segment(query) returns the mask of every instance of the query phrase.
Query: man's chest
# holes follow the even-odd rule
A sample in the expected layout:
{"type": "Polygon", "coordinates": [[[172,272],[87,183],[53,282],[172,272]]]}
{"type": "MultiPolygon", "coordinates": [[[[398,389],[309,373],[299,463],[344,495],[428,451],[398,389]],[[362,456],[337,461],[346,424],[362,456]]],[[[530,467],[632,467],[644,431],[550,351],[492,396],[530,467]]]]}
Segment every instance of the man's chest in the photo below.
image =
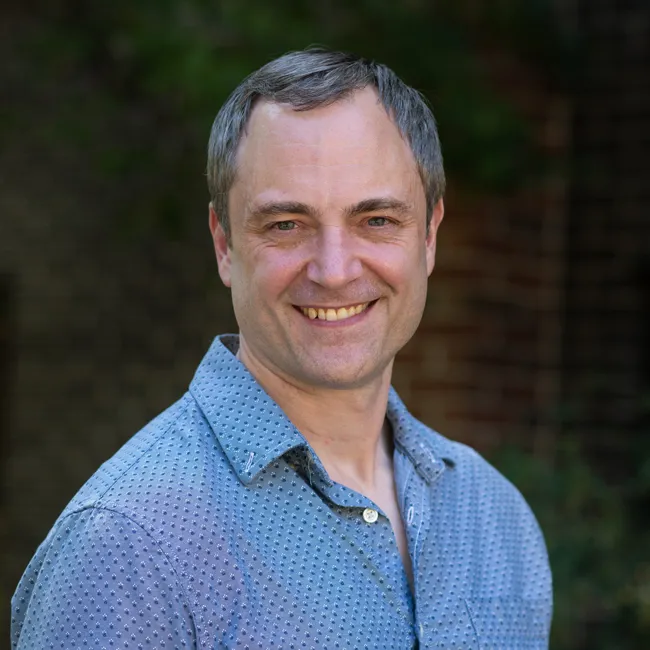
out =
{"type": "Polygon", "coordinates": [[[424,486],[415,474],[403,482],[398,493],[398,506],[414,574],[415,598],[411,594],[390,517],[384,512],[368,513],[379,506],[361,495],[335,489],[326,494],[281,461],[253,487],[221,484],[218,493],[229,497],[215,501],[193,549],[183,549],[179,557],[202,648],[246,648],[312,647],[317,648],[415,648],[477,648],[487,640],[500,638],[498,648],[543,648],[543,632],[536,636],[534,622],[544,618],[516,595],[516,576],[511,581],[513,588],[503,586],[503,577],[496,575],[495,568],[507,561],[491,539],[483,543],[476,522],[455,516],[455,509],[440,507],[454,495],[435,492],[440,486],[424,486]],[[492,592],[506,597],[482,598],[492,592]]]}
{"type": "Polygon", "coordinates": [[[197,631],[208,647],[291,648],[413,648],[416,640],[413,603],[390,521],[381,514],[375,522],[367,515],[368,503],[342,506],[329,502],[298,477],[287,475],[287,480],[273,486],[247,491],[244,499],[230,502],[204,534],[204,551],[194,564],[203,566],[200,580],[189,579],[196,603],[200,603],[197,631]]]}

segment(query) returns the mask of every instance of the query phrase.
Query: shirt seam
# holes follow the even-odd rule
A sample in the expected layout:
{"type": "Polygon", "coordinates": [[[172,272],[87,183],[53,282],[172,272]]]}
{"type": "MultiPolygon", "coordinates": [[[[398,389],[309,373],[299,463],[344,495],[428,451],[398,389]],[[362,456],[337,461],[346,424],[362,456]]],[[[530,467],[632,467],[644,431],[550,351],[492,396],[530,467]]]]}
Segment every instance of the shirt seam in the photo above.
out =
{"type": "Polygon", "coordinates": [[[474,619],[470,605],[467,599],[463,597],[463,603],[465,606],[476,641],[479,647],[479,650],[483,650],[483,645],[481,642],[476,625],[474,619]]]}
{"type": "Polygon", "coordinates": [[[131,515],[117,509],[104,506],[91,505],[82,507],[69,513],[64,517],[61,518],[60,522],[74,515],[89,511],[98,512],[103,511],[111,513],[130,522],[143,532],[159,550],[168,563],[175,579],[176,585],[181,594],[189,612],[193,628],[194,638],[199,648],[203,645],[197,632],[197,628],[194,611],[187,594],[181,583],[180,577],[174,564],[171,559],[164,550],[161,544],[144,525],[139,522],[131,515]]]}

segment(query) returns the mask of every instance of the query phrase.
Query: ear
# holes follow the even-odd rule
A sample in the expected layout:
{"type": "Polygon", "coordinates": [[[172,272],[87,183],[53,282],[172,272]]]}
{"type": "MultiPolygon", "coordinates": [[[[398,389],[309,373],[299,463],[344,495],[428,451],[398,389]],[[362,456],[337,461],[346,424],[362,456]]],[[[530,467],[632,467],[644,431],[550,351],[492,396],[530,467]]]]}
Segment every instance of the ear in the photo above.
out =
{"type": "Polygon", "coordinates": [[[227,241],[226,235],[211,202],[209,208],[209,226],[212,237],[214,247],[220,276],[225,286],[231,288],[231,249],[227,241]]]}
{"type": "Polygon", "coordinates": [[[435,259],[437,236],[437,232],[444,215],[444,202],[442,198],[440,198],[433,208],[432,214],[426,239],[426,252],[427,274],[428,276],[432,273],[435,263],[435,259]]]}

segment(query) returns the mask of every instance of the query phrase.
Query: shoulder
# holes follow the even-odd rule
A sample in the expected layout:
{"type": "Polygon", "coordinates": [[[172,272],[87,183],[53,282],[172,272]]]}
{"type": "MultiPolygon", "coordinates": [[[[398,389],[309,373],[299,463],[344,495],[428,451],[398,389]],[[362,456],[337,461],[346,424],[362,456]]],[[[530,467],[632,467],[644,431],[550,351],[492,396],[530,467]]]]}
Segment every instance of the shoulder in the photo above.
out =
{"type": "Polygon", "coordinates": [[[139,524],[123,514],[102,508],[90,507],[62,517],[29,563],[12,599],[12,643],[14,648],[66,647],[70,636],[75,630],[87,640],[101,640],[113,647],[128,647],[129,641],[144,643],[149,634],[164,633],[175,648],[193,643],[195,636],[194,616],[176,569],[159,543],[139,524]],[[121,628],[113,624],[116,618],[123,621],[121,628]],[[147,601],[142,600],[146,591],[147,601]]]}
{"type": "Polygon", "coordinates": [[[481,523],[502,529],[512,526],[521,526],[535,538],[537,544],[544,546],[540,531],[535,518],[524,498],[513,484],[471,447],[447,438],[415,418],[407,409],[395,391],[390,390],[388,406],[388,414],[396,440],[406,451],[415,465],[423,470],[428,482],[433,485],[432,498],[441,500],[440,506],[444,512],[454,513],[454,517],[472,518],[476,526],[481,523]]]}
{"type": "MultiPolygon", "coordinates": [[[[65,508],[43,542],[41,547],[65,543],[75,543],[77,538],[88,540],[101,529],[91,526],[100,521],[123,522],[126,535],[155,544],[165,552],[192,545],[201,534],[208,518],[218,530],[228,507],[227,496],[233,493],[232,484],[238,480],[205,417],[190,395],[186,395],[142,429],[96,471],[65,508]],[[150,540],[139,534],[138,530],[145,532],[150,540]]],[[[170,563],[175,566],[179,564],[178,553],[170,553],[170,563]]]]}
{"type": "Polygon", "coordinates": [[[114,455],[101,465],[80,489],[67,506],[61,515],[61,519],[77,510],[97,505],[118,485],[143,466],[147,460],[167,443],[172,442],[174,431],[185,428],[188,412],[191,408],[191,401],[186,395],[161,413],[127,441],[114,455]]]}
{"type": "MultiPolygon", "coordinates": [[[[135,607],[144,592],[156,606],[147,610],[147,625],[161,633],[165,626],[169,631],[172,647],[182,647],[193,642],[195,631],[194,613],[190,604],[196,598],[188,596],[191,586],[185,559],[177,549],[191,547],[205,528],[203,521],[207,512],[217,513],[223,487],[232,477],[222,451],[203,415],[190,395],[186,395],[137,433],[86,482],[62,513],[33,557],[18,586],[12,602],[12,631],[17,647],[48,647],[57,636],[69,633],[71,625],[86,625],[90,619],[104,615],[104,608],[135,607]],[[66,603],[75,603],[94,588],[97,611],[85,607],[76,622],[65,615],[66,603]]],[[[101,630],[120,648],[120,640],[112,637],[113,630],[101,630]]],[[[140,625],[133,633],[137,639],[144,628],[140,625]]]]}
{"type": "Polygon", "coordinates": [[[477,505],[493,514],[498,510],[513,517],[522,517],[536,523],[533,513],[519,490],[510,481],[479,453],[471,447],[462,443],[449,439],[422,424],[423,432],[438,455],[444,460],[448,470],[446,474],[448,481],[454,484],[458,497],[462,499],[475,501],[477,505]]]}
{"type": "Polygon", "coordinates": [[[202,413],[191,395],[186,395],[154,419],[135,435],[112,457],[103,464],[78,492],[62,513],[61,519],[75,512],[90,508],[99,508],[121,513],[146,527],[155,526],[156,514],[171,508],[172,501],[184,501],[191,496],[198,497],[206,490],[205,476],[217,476],[227,467],[223,453],[202,413]]]}
{"type": "Polygon", "coordinates": [[[516,582],[523,598],[551,600],[551,574],[547,551],[542,531],[533,512],[519,490],[502,474],[471,447],[445,438],[431,429],[426,430],[432,444],[446,460],[447,467],[432,493],[435,516],[439,517],[441,525],[462,545],[473,548],[476,554],[473,559],[486,572],[492,574],[496,583],[516,582]]]}
{"type": "Polygon", "coordinates": [[[442,451],[450,462],[447,476],[448,482],[452,484],[454,493],[460,504],[465,505],[475,517],[505,527],[522,526],[531,538],[531,543],[544,545],[542,534],[535,516],[525,499],[516,486],[475,450],[467,445],[445,438],[438,433],[427,428],[434,445],[442,451]]]}

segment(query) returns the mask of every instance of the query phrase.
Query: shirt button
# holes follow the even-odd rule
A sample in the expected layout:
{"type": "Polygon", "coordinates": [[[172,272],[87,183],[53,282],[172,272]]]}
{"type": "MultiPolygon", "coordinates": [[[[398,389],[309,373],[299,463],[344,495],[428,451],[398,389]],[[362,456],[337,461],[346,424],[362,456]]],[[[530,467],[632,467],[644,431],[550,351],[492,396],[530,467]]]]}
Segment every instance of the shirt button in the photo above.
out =
{"type": "Polygon", "coordinates": [[[366,508],[363,512],[363,518],[365,522],[371,524],[376,522],[378,518],[378,512],[371,508],[366,508]]]}

